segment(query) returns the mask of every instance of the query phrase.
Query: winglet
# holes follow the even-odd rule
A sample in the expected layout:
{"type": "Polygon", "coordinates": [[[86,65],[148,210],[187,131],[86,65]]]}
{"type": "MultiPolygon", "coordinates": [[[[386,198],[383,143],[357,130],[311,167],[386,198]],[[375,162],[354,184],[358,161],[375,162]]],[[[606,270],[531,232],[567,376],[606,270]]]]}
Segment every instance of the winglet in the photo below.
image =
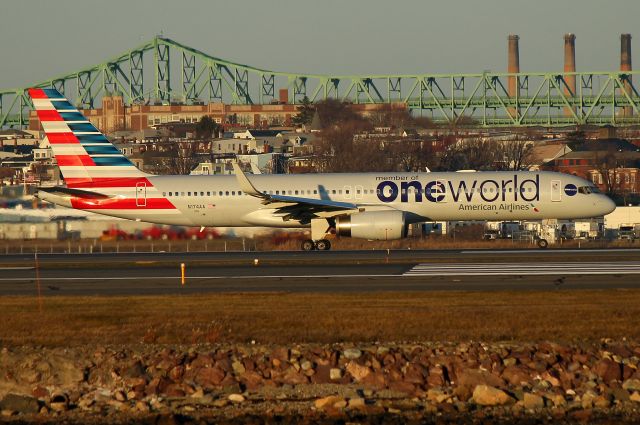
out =
{"type": "Polygon", "coordinates": [[[256,175],[258,174],[262,174],[262,173],[258,167],[255,163],[251,162],[250,164],[252,172],[252,174],[256,175]]]}
{"type": "Polygon", "coordinates": [[[259,197],[261,198],[265,198],[265,194],[257,190],[253,185],[248,178],[244,173],[237,162],[232,162],[232,166],[240,187],[242,191],[251,196],[259,197]]]}

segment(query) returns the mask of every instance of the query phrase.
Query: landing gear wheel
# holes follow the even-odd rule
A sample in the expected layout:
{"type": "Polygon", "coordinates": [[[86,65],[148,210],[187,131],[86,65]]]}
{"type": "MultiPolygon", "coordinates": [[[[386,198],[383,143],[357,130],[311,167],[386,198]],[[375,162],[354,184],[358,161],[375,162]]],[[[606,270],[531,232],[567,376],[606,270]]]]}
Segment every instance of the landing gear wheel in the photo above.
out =
{"type": "Polygon", "coordinates": [[[329,240],[323,239],[316,242],[316,249],[320,250],[321,251],[328,250],[326,251],[330,250],[331,246],[331,244],[329,240]]]}
{"type": "Polygon", "coordinates": [[[537,242],[538,247],[542,249],[546,249],[548,247],[548,243],[546,239],[539,239],[537,242]]]}
{"type": "Polygon", "coordinates": [[[302,243],[301,247],[303,251],[311,251],[315,249],[316,248],[315,244],[312,240],[308,239],[310,240],[304,240],[302,243]]]}

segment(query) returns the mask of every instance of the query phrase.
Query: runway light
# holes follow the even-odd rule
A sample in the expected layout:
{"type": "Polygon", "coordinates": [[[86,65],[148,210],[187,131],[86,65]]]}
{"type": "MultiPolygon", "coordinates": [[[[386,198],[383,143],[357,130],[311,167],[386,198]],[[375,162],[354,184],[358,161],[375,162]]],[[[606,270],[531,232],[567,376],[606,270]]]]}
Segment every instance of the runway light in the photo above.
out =
{"type": "Polygon", "coordinates": [[[185,263],[181,263],[180,265],[181,271],[181,285],[184,286],[185,284],[185,263]]]}
{"type": "Polygon", "coordinates": [[[254,260],[254,266],[258,266],[259,264],[259,260],[260,259],[256,258],[254,260]]]}

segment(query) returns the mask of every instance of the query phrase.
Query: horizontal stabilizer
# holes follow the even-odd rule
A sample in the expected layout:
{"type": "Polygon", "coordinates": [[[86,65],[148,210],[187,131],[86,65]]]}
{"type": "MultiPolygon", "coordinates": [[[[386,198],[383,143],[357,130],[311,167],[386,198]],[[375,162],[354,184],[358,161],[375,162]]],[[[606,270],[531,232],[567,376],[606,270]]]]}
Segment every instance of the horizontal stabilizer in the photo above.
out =
{"type": "Polygon", "coordinates": [[[39,191],[59,196],[64,196],[80,198],[85,199],[105,199],[110,198],[110,196],[96,192],[82,190],[78,189],[74,189],[60,186],[53,187],[39,187],[38,190],[39,191]]]}

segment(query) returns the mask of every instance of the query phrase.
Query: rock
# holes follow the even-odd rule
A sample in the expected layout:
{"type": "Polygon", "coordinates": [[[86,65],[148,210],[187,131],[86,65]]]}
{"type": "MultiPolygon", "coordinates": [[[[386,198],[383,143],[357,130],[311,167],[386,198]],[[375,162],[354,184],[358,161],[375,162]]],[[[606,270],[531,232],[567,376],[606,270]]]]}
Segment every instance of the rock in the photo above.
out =
{"type": "Polygon", "coordinates": [[[450,396],[442,391],[437,389],[429,389],[426,396],[427,400],[435,404],[444,403],[448,398],[449,400],[450,396]]]}
{"type": "Polygon", "coordinates": [[[563,395],[557,394],[553,394],[546,397],[553,403],[554,407],[563,407],[567,404],[566,400],[563,395]]]}
{"type": "Polygon", "coordinates": [[[536,394],[529,393],[525,393],[523,399],[523,404],[526,409],[534,410],[544,408],[544,401],[542,397],[536,394]]]}
{"type": "Polygon", "coordinates": [[[229,404],[229,400],[225,399],[217,399],[212,402],[212,405],[217,408],[221,408],[226,406],[229,404]]]}
{"type": "Polygon", "coordinates": [[[227,396],[228,400],[234,403],[241,403],[245,401],[246,400],[244,396],[241,394],[234,393],[227,396]]]}
{"type": "Polygon", "coordinates": [[[351,360],[346,366],[346,371],[353,377],[356,382],[359,382],[365,379],[371,372],[369,368],[361,365],[351,360]]]}
{"type": "Polygon", "coordinates": [[[15,394],[9,393],[0,401],[0,410],[7,411],[17,412],[22,413],[38,413],[39,409],[39,404],[37,399],[33,397],[29,396],[15,394]]]}
{"type": "Polygon", "coordinates": [[[49,391],[45,388],[41,386],[37,386],[32,390],[31,395],[34,397],[38,399],[44,399],[49,397],[50,395],[49,391]]]}
{"type": "Polygon", "coordinates": [[[338,368],[331,368],[329,372],[329,376],[331,380],[338,380],[342,378],[342,370],[338,368]]]}
{"type": "Polygon", "coordinates": [[[474,390],[472,398],[475,403],[479,405],[486,406],[492,406],[503,405],[511,403],[514,401],[508,394],[503,391],[488,385],[477,385],[474,390]]]}
{"type": "Polygon", "coordinates": [[[253,371],[247,371],[242,377],[241,381],[245,386],[247,390],[256,390],[262,386],[264,382],[264,378],[257,372],[253,371]]]}
{"type": "Polygon", "coordinates": [[[344,350],[342,354],[346,358],[350,360],[354,360],[359,358],[363,355],[362,354],[361,350],[354,348],[349,348],[344,350]]]}
{"type": "Polygon", "coordinates": [[[622,388],[628,391],[640,391],[640,379],[629,379],[623,382],[622,388]]]}
{"type": "Polygon", "coordinates": [[[221,368],[217,367],[205,367],[198,371],[195,377],[195,382],[205,388],[209,388],[214,387],[220,385],[225,376],[225,372],[221,368]]]}
{"type": "Polygon", "coordinates": [[[470,400],[473,392],[471,388],[466,386],[457,386],[459,387],[455,387],[453,391],[453,395],[457,397],[460,401],[466,402],[470,400]]]}
{"type": "Polygon", "coordinates": [[[307,360],[304,360],[300,365],[301,368],[304,372],[313,368],[313,363],[307,360]]]}
{"type": "Polygon", "coordinates": [[[234,361],[232,364],[232,368],[235,374],[237,375],[241,375],[245,373],[246,369],[243,363],[239,361],[234,361]]]}
{"type": "Polygon", "coordinates": [[[324,409],[332,407],[337,403],[341,403],[345,400],[341,397],[337,396],[330,396],[326,397],[315,400],[314,405],[316,409],[324,409]]]}
{"type": "Polygon", "coordinates": [[[51,409],[57,412],[60,412],[68,410],[69,404],[69,400],[67,395],[63,393],[54,393],[51,398],[49,405],[51,409]]]}
{"type": "Polygon", "coordinates": [[[114,398],[118,401],[126,401],[127,399],[126,395],[121,391],[116,391],[114,395],[114,398]]]}
{"type": "Polygon", "coordinates": [[[621,365],[609,359],[601,359],[596,365],[593,370],[605,383],[609,383],[615,380],[621,381],[622,377],[622,372],[621,365]]]}
{"type": "Polygon", "coordinates": [[[611,405],[611,401],[609,397],[602,395],[598,395],[593,399],[593,403],[594,407],[601,409],[606,409],[610,407],[611,405]]]}
{"type": "Polygon", "coordinates": [[[142,413],[149,413],[150,409],[149,405],[144,401],[140,400],[137,400],[133,408],[136,411],[142,413]]]}
{"type": "Polygon", "coordinates": [[[626,402],[630,401],[630,397],[628,391],[622,388],[618,387],[611,389],[611,393],[610,393],[614,400],[615,401],[626,402]]]}
{"type": "Polygon", "coordinates": [[[592,408],[594,404],[594,400],[595,400],[597,396],[593,391],[589,390],[582,395],[581,402],[580,402],[583,409],[590,409],[592,408]]]}
{"type": "Polygon", "coordinates": [[[346,408],[348,403],[347,400],[344,399],[334,403],[332,407],[336,409],[342,409],[346,408]]]}
{"type": "Polygon", "coordinates": [[[365,407],[365,400],[364,398],[356,397],[358,398],[353,398],[349,400],[348,405],[349,408],[354,409],[361,409],[365,407]]]}
{"type": "Polygon", "coordinates": [[[478,369],[465,369],[457,374],[457,385],[473,388],[480,385],[494,387],[501,387],[506,383],[501,378],[490,373],[490,372],[478,369]]]}
{"type": "Polygon", "coordinates": [[[517,361],[517,359],[512,357],[510,357],[503,360],[503,364],[505,367],[514,366],[516,365],[517,361]]]}
{"type": "Polygon", "coordinates": [[[629,400],[635,402],[640,403],[640,392],[636,391],[635,391],[630,395],[629,400]]]}
{"type": "Polygon", "coordinates": [[[448,383],[448,374],[446,368],[437,364],[436,366],[430,367],[428,371],[427,380],[427,384],[432,387],[442,387],[448,383]]]}
{"type": "Polygon", "coordinates": [[[523,383],[527,383],[531,381],[531,378],[525,367],[514,365],[512,365],[505,368],[502,373],[502,379],[506,380],[510,384],[514,386],[521,386],[523,383]]]}

